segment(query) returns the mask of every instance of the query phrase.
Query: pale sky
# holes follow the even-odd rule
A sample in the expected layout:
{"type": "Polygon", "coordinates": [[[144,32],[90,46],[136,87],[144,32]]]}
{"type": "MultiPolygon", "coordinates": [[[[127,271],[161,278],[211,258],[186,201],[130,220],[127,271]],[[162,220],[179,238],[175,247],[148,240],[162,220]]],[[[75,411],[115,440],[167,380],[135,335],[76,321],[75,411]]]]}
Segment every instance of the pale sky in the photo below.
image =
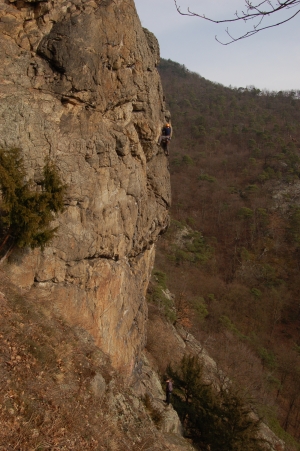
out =
{"type": "MultiPolygon", "coordinates": [[[[278,27],[263,31],[250,38],[244,39],[227,46],[220,45],[215,39],[216,34],[220,40],[226,41],[227,36],[225,31],[228,26],[230,33],[238,35],[251,29],[254,25],[241,23],[236,26],[228,24],[213,24],[199,18],[182,16],[178,14],[173,0],[134,0],[142,25],[154,33],[158,39],[162,57],[183,64],[190,70],[196,72],[207,79],[227,86],[242,87],[253,85],[259,89],[280,90],[300,89],[300,14],[290,21],[278,27]]],[[[177,0],[183,12],[189,6],[192,11],[218,19],[229,18],[233,17],[236,10],[241,11],[245,5],[244,0],[177,0]]],[[[280,16],[276,16],[277,22],[280,16]]]]}

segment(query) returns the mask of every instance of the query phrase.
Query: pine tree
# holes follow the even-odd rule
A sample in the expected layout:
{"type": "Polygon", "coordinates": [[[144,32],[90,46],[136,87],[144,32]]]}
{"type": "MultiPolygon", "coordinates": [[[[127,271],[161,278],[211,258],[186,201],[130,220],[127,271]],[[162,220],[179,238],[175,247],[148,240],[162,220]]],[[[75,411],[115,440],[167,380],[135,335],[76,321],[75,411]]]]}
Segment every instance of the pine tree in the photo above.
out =
{"type": "Polygon", "coordinates": [[[169,365],[168,373],[174,381],[173,404],[178,413],[187,433],[194,441],[204,447],[209,446],[210,451],[260,451],[264,449],[262,441],[257,437],[260,421],[253,414],[244,399],[237,392],[228,379],[216,386],[205,381],[203,375],[203,367],[197,356],[185,355],[182,359],[178,368],[174,369],[169,365]]]}
{"type": "Polygon", "coordinates": [[[11,242],[10,249],[15,246],[22,248],[29,246],[32,248],[39,247],[43,248],[54,236],[56,228],[51,228],[50,224],[54,218],[54,214],[63,211],[63,202],[66,186],[62,184],[56,166],[49,160],[46,161],[43,171],[43,178],[40,183],[40,189],[31,181],[26,181],[26,173],[20,149],[14,149],[6,150],[0,149],[0,188],[2,197],[0,204],[0,237],[2,241],[0,244],[0,250],[3,249],[7,241],[11,242]]]}

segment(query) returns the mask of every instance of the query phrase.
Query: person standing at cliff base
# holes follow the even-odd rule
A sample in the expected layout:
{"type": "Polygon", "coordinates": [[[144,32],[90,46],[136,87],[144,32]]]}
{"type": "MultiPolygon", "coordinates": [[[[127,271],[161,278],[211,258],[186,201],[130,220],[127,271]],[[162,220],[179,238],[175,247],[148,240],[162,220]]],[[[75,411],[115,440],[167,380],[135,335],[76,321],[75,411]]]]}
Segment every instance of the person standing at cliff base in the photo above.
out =
{"type": "Polygon", "coordinates": [[[172,378],[171,380],[170,378],[166,380],[166,401],[167,405],[169,405],[171,401],[171,397],[173,389],[173,387],[172,378]]]}

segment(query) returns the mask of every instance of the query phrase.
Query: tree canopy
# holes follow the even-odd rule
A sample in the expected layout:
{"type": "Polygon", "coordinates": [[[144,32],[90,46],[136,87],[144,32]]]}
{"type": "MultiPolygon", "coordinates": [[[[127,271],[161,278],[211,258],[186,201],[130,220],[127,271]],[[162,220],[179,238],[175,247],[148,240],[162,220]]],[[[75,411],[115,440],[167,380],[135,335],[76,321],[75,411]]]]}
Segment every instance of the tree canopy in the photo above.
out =
{"type": "MultiPolygon", "coordinates": [[[[165,273],[165,286],[175,295],[176,321],[185,326],[190,323],[194,334],[209,345],[210,354],[226,372],[231,380],[248,390],[261,407],[259,413],[282,440],[300,439],[300,384],[299,296],[300,288],[299,270],[300,266],[300,129],[300,91],[283,91],[277,92],[261,91],[252,86],[245,88],[229,88],[209,81],[172,61],[161,60],[159,69],[172,118],[174,134],[169,158],[172,188],[171,226],[158,243],[156,269],[165,273]]],[[[157,297],[156,304],[160,310],[164,304],[162,297],[157,297]]]]}

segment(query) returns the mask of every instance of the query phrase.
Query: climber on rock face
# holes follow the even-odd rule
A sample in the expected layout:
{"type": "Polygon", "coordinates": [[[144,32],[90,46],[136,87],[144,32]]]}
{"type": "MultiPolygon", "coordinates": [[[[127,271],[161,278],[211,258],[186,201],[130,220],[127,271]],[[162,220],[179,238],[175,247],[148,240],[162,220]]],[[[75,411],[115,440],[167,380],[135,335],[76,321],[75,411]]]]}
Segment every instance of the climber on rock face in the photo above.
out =
{"type": "Polygon", "coordinates": [[[162,146],[166,155],[168,156],[169,154],[169,144],[171,140],[172,136],[172,128],[170,124],[170,123],[167,122],[162,129],[162,132],[159,139],[158,144],[162,146]]]}

